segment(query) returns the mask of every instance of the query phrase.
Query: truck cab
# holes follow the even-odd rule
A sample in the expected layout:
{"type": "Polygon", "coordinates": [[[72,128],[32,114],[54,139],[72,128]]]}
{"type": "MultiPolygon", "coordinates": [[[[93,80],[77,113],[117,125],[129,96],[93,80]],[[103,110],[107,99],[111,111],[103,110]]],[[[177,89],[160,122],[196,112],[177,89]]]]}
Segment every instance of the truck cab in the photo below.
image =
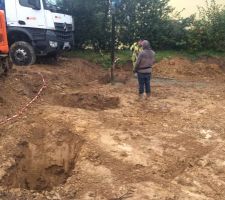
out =
{"type": "Polygon", "coordinates": [[[57,55],[60,51],[65,50],[69,50],[73,44],[73,31],[74,29],[72,16],[69,14],[68,10],[65,6],[64,0],[0,0],[4,7],[6,15],[7,27],[8,38],[8,42],[10,47],[10,56],[14,64],[19,65],[30,65],[36,62],[36,56],[53,56],[57,55]]]}

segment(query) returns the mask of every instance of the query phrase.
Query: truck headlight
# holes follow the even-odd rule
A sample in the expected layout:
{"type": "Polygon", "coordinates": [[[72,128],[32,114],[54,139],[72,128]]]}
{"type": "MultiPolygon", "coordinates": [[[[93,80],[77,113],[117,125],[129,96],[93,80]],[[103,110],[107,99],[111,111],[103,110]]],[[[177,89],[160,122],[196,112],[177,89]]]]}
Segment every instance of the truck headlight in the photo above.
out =
{"type": "Polygon", "coordinates": [[[58,44],[58,42],[53,41],[49,41],[49,43],[50,47],[55,48],[57,48],[58,44]]]}

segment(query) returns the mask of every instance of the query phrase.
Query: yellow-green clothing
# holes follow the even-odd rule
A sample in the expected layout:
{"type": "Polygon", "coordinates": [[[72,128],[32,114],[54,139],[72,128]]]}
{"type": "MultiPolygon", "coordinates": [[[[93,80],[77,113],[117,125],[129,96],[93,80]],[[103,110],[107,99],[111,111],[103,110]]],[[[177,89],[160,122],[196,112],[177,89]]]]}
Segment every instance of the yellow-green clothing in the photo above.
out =
{"type": "Polygon", "coordinates": [[[135,66],[135,64],[136,62],[139,54],[142,50],[142,47],[139,46],[138,42],[135,42],[130,48],[131,51],[133,51],[132,56],[133,70],[135,66]]]}

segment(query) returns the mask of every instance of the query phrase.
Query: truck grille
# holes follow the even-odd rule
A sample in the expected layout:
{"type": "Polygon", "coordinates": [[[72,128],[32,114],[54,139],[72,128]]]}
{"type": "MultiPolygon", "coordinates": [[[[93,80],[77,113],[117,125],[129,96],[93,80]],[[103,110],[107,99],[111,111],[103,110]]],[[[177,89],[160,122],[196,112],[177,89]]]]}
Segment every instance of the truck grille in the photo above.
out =
{"type": "Polygon", "coordinates": [[[55,23],[56,35],[57,39],[60,41],[71,41],[73,38],[72,24],[60,23],[55,23]]]}
{"type": "Polygon", "coordinates": [[[55,23],[54,22],[56,31],[72,31],[72,24],[62,23],[55,23]]]}
{"type": "Polygon", "coordinates": [[[66,32],[56,31],[56,36],[58,40],[63,41],[71,41],[73,38],[73,32],[72,31],[70,32],[66,32]]]}

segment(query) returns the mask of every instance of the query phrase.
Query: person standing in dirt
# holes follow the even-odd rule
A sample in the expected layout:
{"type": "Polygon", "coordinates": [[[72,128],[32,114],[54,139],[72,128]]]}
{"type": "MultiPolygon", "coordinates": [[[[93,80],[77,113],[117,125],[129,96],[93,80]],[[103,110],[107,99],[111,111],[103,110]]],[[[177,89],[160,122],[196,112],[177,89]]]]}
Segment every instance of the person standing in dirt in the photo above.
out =
{"type": "Polygon", "coordinates": [[[142,41],[142,46],[143,50],[139,55],[135,64],[134,70],[133,72],[138,74],[139,92],[139,97],[142,98],[145,92],[147,97],[150,97],[151,92],[150,81],[151,81],[152,67],[155,61],[155,52],[151,49],[149,41],[145,40],[142,41]]]}

